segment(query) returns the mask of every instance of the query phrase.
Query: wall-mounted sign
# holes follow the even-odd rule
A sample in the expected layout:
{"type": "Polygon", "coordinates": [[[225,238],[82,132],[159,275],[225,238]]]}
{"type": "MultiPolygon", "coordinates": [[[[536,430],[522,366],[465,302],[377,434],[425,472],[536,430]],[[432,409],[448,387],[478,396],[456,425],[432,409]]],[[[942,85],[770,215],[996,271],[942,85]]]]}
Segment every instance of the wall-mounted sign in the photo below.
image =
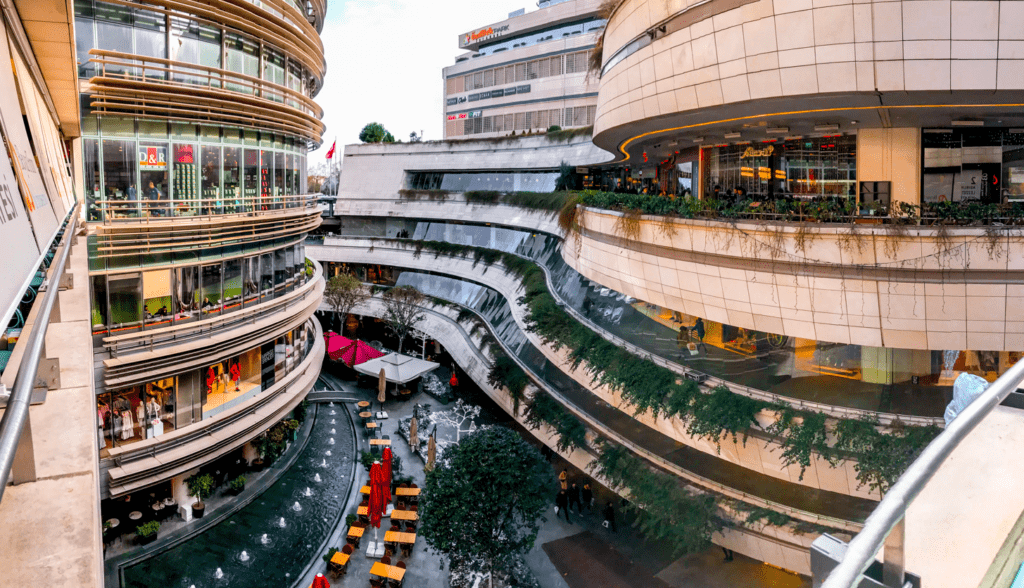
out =
{"type": "Polygon", "coordinates": [[[516,87],[516,93],[520,94],[529,93],[531,90],[531,85],[521,85],[516,87]]]}
{"type": "Polygon", "coordinates": [[[478,93],[476,94],[472,94],[468,96],[468,101],[470,102],[474,102],[480,100],[480,94],[478,93]]]}
{"type": "Polygon", "coordinates": [[[166,146],[154,147],[139,145],[139,161],[140,169],[166,169],[167,163],[167,150],[166,146]]]}
{"type": "Polygon", "coordinates": [[[741,155],[741,159],[753,158],[758,157],[769,157],[773,154],[774,150],[774,146],[769,146],[763,149],[756,149],[752,147],[747,147],[743,154],[741,155]]]}
{"type": "Polygon", "coordinates": [[[490,97],[493,98],[499,98],[504,96],[506,92],[502,89],[497,89],[499,90],[492,90],[491,93],[490,97]]]}
{"type": "Polygon", "coordinates": [[[271,341],[261,345],[261,376],[262,386],[264,391],[275,383],[275,363],[276,357],[275,342],[271,341]]]}
{"type": "Polygon", "coordinates": [[[460,99],[456,98],[448,98],[446,101],[446,105],[449,106],[457,105],[460,99]]]}
{"type": "Polygon", "coordinates": [[[498,27],[487,27],[474,32],[468,33],[461,37],[461,45],[464,46],[478,40],[506,33],[511,29],[509,23],[498,27]]]}

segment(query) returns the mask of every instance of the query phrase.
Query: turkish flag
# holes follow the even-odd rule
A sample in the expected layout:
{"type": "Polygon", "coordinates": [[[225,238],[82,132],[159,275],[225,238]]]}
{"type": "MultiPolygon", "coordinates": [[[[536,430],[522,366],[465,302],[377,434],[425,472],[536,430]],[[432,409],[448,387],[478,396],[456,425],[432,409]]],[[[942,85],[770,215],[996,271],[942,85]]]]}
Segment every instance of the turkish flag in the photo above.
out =
{"type": "Polygon", "coordinates": [[[326,155],[326,159],[332,159],[335,151],[336,141],[332,144],[332,146],[326,155]]]}

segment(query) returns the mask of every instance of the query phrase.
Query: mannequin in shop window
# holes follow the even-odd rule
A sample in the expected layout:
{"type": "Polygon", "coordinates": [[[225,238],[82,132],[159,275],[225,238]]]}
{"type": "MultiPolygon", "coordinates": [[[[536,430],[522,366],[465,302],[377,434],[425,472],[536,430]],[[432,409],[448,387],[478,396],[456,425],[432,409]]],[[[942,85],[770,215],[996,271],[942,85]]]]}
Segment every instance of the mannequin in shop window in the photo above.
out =
{"type": "Polygon", "coordinates": [[[239,382],[240,378],[240,367],[238,362],[233,362],[230,367],[230,378],[234,385],[235,392],[240,392],[239,382]]]}

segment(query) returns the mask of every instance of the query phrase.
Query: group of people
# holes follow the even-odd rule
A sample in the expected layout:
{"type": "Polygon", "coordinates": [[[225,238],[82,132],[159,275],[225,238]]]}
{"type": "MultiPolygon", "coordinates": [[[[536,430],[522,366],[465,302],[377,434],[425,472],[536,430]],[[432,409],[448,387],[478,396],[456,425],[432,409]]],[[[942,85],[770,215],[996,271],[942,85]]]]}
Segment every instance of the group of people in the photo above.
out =
{"type": "MultiPolygon", "coordinates": [[[[559,476],[560,489],[555,499],[556,515],[564,513],[565,518],[568,523],[572,523],[569,514],[570,509],[575,505],[579,516],[583,516],[585,510],[589,513],[594,511],[594,496],[592,488],[589,482],[584,482],[581,487],[579,483],[575,481],[569,482],[567,469],[563,469],[559,476]]],[[[608,501],[602,512],[605,521],[604,526],[616,533],[615,514],[612,502],[608,501]]]]}

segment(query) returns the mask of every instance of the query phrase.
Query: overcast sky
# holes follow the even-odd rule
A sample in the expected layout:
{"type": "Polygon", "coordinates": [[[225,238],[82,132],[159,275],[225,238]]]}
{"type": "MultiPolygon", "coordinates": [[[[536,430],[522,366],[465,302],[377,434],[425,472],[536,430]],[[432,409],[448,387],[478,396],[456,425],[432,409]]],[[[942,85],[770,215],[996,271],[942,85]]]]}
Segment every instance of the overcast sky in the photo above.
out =
{"type": "Polygon", "coordinates": [[[380,122],[398,139],[407,141],[410,133],[423,131],[427,140],[442,139],[442,67],[454,64],[455,57],[461,53],[458,47],[458,35],[504,19],[513,11],[525,7],[529,11],[536,10],[536,0],[328,0],[327,17],[321,37],[326,51],[327,73],[324,87],[316,99],[325,112],[323,120],[327,127],[322,148],[309,157],[310,166],[323,161],[327,151],[337,137],[339,155],[346,144],[357,143],[359,131],[367,122],[380,122]]]}

